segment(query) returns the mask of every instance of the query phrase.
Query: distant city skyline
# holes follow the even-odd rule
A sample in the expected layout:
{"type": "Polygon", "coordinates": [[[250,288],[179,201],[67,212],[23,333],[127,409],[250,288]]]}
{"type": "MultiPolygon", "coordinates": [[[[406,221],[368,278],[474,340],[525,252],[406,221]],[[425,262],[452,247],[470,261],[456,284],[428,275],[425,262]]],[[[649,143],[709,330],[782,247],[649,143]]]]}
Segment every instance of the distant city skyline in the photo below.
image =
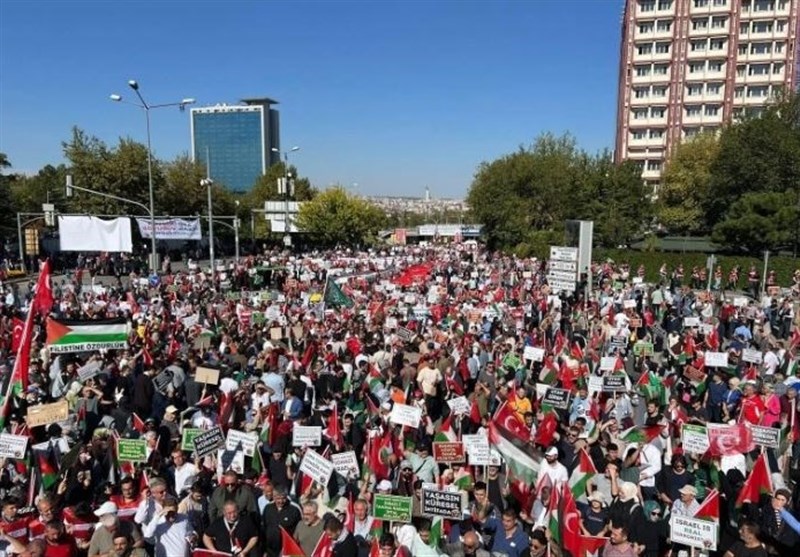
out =
{"type": "MultiPolygon", "coordinates": [[[[112,92],[125,96],[127,80],[136,79],[149,103],[169,103],[191,96],[199,107],[265,95],[280,101],[281,145],[302,147],[291,162],[320,189],[332,183],[357,184],[360,195],[404,195],[430,187],[436,196],[463,198],[479,165],[528,145],[542,132],[573,133],[581,147],[593,152],[614,146],[621,0],[478,1],[411,3],[388,0],[374,3],[356,1],[232,2],[165,0],[144,11],[138,2],[99,3],[92,1],[56,2],[5,0],[0,4],[0,147],[18,172],[37,172],[43,165],[63,163],[62,145],[75,125],[113,146],[121,136],[145,142],[144,118],[139,110],[107,100],[112,92]],[[214,28],[213,40],[198,40],[197,30],[214,28]]],[[[191,151],[188,111],[164,109],[152,114],[152,143],[155,156],[167,160],[191,151]]]]}

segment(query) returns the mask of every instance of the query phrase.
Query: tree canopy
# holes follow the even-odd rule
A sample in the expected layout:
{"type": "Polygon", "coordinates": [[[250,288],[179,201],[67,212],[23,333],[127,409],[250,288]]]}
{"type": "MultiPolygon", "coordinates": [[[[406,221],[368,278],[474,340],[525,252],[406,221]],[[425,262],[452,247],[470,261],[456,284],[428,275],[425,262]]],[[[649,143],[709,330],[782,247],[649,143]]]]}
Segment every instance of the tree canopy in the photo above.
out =
{"type": "Polygon", "coordinates": [[[317,245],[324,247],[346,246],[351,247],[362,246],[373,241],[386,219],[381,210],[361,198],[350,195],[341,187],[336,186],[320,193],[301,207],[296,222],[299,229],[307,233],[317,245]]]}

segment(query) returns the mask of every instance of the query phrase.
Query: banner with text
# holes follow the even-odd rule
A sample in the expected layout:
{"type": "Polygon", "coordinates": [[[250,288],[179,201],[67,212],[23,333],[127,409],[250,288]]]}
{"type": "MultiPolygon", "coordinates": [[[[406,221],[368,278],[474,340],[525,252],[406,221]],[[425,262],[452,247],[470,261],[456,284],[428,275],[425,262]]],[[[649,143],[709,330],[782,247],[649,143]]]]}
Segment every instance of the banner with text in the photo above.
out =
{"type": "MultiPolygon", "coordinates": [[[[160,218],[155,220],[156,240],[202,240],[202,235],[201,228],[199,219],[160,218]]],[[[142,238],[150,239],[152,235],[152,228],[150,219],[146,218],[135,218],[138,225],[142,238]]]]}

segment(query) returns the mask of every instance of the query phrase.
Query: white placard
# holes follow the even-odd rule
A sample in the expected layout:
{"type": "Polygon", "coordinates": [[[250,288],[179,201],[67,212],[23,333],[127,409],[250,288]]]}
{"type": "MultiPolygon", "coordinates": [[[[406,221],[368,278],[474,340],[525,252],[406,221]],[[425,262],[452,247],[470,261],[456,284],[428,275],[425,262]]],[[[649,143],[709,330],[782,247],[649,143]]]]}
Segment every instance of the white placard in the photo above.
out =
{"type": "Polygon", "coordinates": [[[488,439],[485,433],[483,434],[466,434],[462,435],[462,440],[470,465],[489,465],[491,461],[491,454],[488,439]]]}
{"type": "Polygon", "coordinates": [[[394,404],[389,417],[390,421],[394,424],[408,426],[414,429],[418,428],[421,418],[421,409],[416,407],[404,404],[394,404]]]}
{"type": "Polygon", "coordinates": [[[316,447],[322,444],[322,426],[303,426],[295,425],[292,430],[293,444],[294,447],[316,447]]]}
{"type": "Polygon", "coordinates": [[[550,259],[553,260],[568,261],[572,261],[577,262],[578,258],[578,248],[569,247],[551,246],[550,251],[550,259]]]}
{"type": "Polygon", "coordinates": [[[728,356],[727,352],[706,352],[704,355],[704,362],[707,367],[728,367],[728,356]]]}
{"type": "Polygon", "coordinates": [[[90,216],[58,216],[60,251],[71,251],[90,252],[94,251],[109,252],[132,252],[131,218],[121,218],[106,220],[90,216]]]}
{"type": "Polygon", "coordinates": [[[697,317],[685,317],[683,320],[683,324],[684,328],[689,327],[699,327],[700,323],[700,319],[697,317]]]}
{"type": "Polygon", "coordinates": [[[4,434],[0,434],[0,457],[19,459],[25,458],[24,457],[28,440],[27,436],[16,435],[3,433],[4,434]]]}
{"type": "Polygon", "coordinates": [[[595,375],[590,375],[587,382],[587,390],[589,394],[596,392],[603,392],[603,378],[595,375]]]}
{"type": "Polygon", "coordinates": [[[714,327],[712,324],[706,323],[701,323],[699,326],[699,331],[704,335],[708,335],[713,333],[714,327]]]}
{"type": "Polygon", "coordinates": [[[761,364],[763,359],[763,353],[759,350],[744,348],[742,354],[742,358],[744,362],[759,364],[761,364]]]}
{"type": "Polygon", "coordinates": [[[710,447],[707,428],[701,425],[689,424],[683,424],[681,430],[681,441],[684,452],[696,454],[705,454],[710,447]]]}
{"type": "Polygon", "coordinates": [[[243,474],[245,468],[243,451],[229,451],[225,449],[217,449],[217,472],[218,476],[222,476],[228,469],[232,469],[238,474],[243,474]]]}
{"type": "MultiPolygon", "coordinates": [[[[161,218],[155,219],[156,239],[161,240],[201,240],[202,236],[200,219],[161,218]]],[[[150,218],[136,218],[136,219],[142,237],[146,239],[150,239],[152,235],[152,230],[150,218]]]]}
{"type": "Polygon", "coordinates": [[[617,358],[616,356],[605,356],[601,358],[600,367],[601,371],[613,371],[616,364],[617,358]]]}
{"type": "Polygon", "coordinates": [[[632,284],[637,285],[642,284],[643,282],[643,277],[642,277],[637,276],[632,278],[632,284]]]}
{"type": "Polygon", "coordinates": [[[627,309],[631,309],[636,308],[637,303],[636,300],[628,299],[627,299],[623,301],[623,308],[627,309]]]}
{"type": "Polygon", "coordinates": [[[231,451],[236,450],[240,442],[245,456],[251,457],[254,455],[258,439],[257,434],[253,432],[247,433],[234,429],[230,429],[227,434],[225,449],[231,451]]]}
{"type": "Polygon", "coordinates": [[[545,353],[544,348],[537,347],[531,346],[525,346],[523,352],[523,360],[537,362],[543,361],[545,353]]]}
{"type": "Polygon", "coordinates": [[[673,514],[670,519],[670,537],[673,543],[682,544],[697,548],[715,551],[717,547],[717,541],[718,527],[716,522],[692,518],[673,514]]]}
{"type": "Polygon", "coordinates": [[[307,475],[322,486],[326,486],[334,470],[334,464],[312,449],[308,449],[303,457],[299,470],[307,475]]]}
{"type": "Polygon", "coordinates": [[[199,314],[195,314],[186,317],[181,320],[184,327],[188,329],[194,327],[199,321],[199,314]]]}
{"type": "Polygon", "coordinates": [[[745,307],[747,306],[749,302],[748,298],[744,297],[735,297],[733,300],[733,305],[736,307],[745,307]]]}
{"type": "Polygon", "coordinates": [[[471,409],[471,405],[469,401],[465,396],[459,396],[454,398],[447,401],[447,403],[454,415],[459,415],[468,414],[471,409]]]}
{"type": "Polygon", "coordinates": [[[354,451],[348,451],[340,453],[331,454],[331,461],[334,467],[335,471],[346,479],[358,478],[360,475],[356,456],[354,451]]]}

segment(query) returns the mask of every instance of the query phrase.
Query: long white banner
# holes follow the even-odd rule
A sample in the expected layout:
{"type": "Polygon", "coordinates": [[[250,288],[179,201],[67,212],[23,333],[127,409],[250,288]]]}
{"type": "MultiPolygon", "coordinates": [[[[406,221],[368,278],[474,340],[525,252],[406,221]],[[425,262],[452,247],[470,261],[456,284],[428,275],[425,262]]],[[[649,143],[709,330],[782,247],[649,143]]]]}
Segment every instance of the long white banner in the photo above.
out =
{"type": "MultiPolygon", "coordinates": [[[[165,219],[155,219],[156,239],[161,240],[202,240],[202,235],[201,228],[199,219],[185,219],[173,218],[165,219]]],[[[137,217],[136,220],[142,237],[148,239],[152,236],[150,219],[137,217]]]]}
{"type": "Polygon", "coordinates": [[[119,218],[107,220],[89,216],[59,216],[58,219],[61,251],[82,251],[128,252],[132,252],[131,223],[129,218],[119,218]]]}

